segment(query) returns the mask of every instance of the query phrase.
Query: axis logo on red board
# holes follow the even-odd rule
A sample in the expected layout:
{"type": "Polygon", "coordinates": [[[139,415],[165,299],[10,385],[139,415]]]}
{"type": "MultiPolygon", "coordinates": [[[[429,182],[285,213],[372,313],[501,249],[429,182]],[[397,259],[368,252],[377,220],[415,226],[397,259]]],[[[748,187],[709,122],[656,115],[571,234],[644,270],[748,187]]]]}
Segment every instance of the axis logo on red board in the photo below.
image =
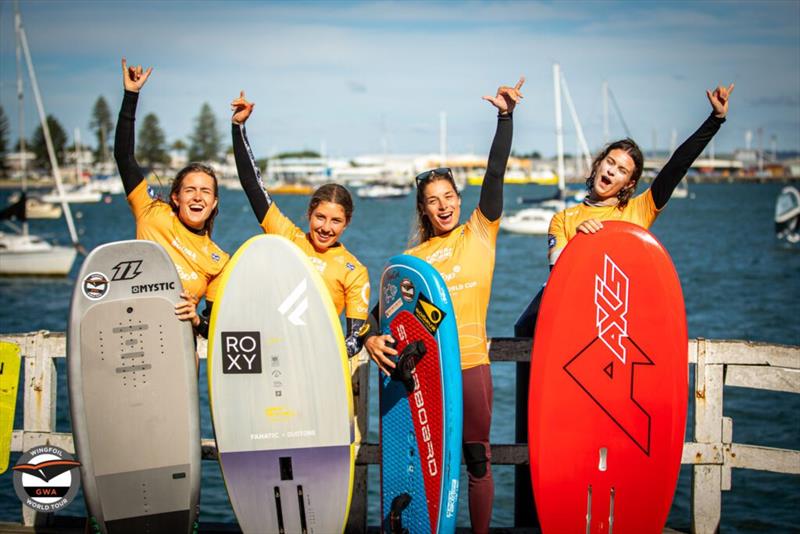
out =
{"type": "Polygon", "coordinates": [[[604,265],[603,276],[595,275],[595,286],[594,299],[596,307],[596,324],[599,338],[623,364],[626,363],[626,348],[622,340],[628,336],[628,325],[626,317],[628,310],[629,278],[608,255],[604,255],[604,265]]]}

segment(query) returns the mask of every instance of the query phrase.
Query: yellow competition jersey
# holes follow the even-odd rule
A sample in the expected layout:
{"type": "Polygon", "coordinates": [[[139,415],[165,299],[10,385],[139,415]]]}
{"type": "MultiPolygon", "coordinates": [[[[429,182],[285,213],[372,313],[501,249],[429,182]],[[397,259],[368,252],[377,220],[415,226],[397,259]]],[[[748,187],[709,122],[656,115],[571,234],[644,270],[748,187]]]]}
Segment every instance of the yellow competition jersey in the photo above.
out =
{"type": "Polygon", "coordinates": [[[220,274],[229,259],[229,255],[223,251],[207,235],[197,235],[186,228],[168,204],[153,199],[148,192],[148,183],[144,179],[127,198],[136,221],[136,239],[153,241],[163,246],[174,263],[185,290],[199,297],[205,296],[208,301],[214,301],[220,274]]]}
{"type": "Polygon", "coordinates": [[[280,212],[277,205],[273,203],[268,209],[261,226],[265,233],[280,235],[295,243],[309,258],[311,262],[319,271],[331,295],[338,314],[345,310],[345,316],[352,319],[365,320],[368,314],[368,306],[370,295],[370,287],[367,269],[344,246],[341,242],[322,253],[317,252],[302,230],[280,212]]]}
{"type": "Polygon", "coordinates": [[[490,296],[495,262],[495,252],[500,220],[490,222],[476,207],[466,224],[457,227],[447,234],[435,237],[405,252],[428,262],[441,274],[448,287],[455,312],[458,329],[462,370],[490,363],[487,347],[486,319],[490,296]]]}
{"type": "Polygon", "coordinates": [[[651,190],[649,188],[644,192],[630,200],[622,210],[615,206],[591,206],[584,203],[565,209],[553,216],[548,231],[548,256],[550,265],[554,265],[558,257],[569,241],[576,235],[578,226],[587,219],[596,219],[600,221],[623,221],[632,223],[647,229],[653,224],[659,212],[655,205],[651,190]]]}

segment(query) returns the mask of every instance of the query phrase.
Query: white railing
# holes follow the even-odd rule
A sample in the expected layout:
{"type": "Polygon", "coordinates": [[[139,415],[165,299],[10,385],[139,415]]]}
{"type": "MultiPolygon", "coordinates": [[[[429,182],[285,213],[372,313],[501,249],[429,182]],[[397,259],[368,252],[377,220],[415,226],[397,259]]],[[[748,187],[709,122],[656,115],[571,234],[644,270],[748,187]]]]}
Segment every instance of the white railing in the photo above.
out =
{"type": "MultiPolygon", "coordinates": [[[[729,340],[707,340],[703,338],[689,341],[689,362],[696,366],[695,379],[690,391],[694,391],[694,439],[684,443],[682,463],[693,465],[692,490],[692,533],[712,533],[718,530],[722,513],[721,492],[731,490],[731,472],[732,468],[800,475],[800,451],[733,443],[733,419],[723,416],[723,389],[725,385],[800,394],[800,347],[729,340]]],[[[18,344],[23,358],[23,428],[13,431],[11,451],[22,452],[39,445],[51,444],[74,453],[72,434],[55,432],[57,380],[54,358],[64,357],[66,349],[65,334],[41,331],[22,334],[0,334],[0,340],[18,344]]],[[[367,465],[380,463],[380,445],[365,441],[367,433],[369,360],[363,354],[351,360],[356,412],[356,476],[348,532],[366,532],[367,501],[367,465]]],[[[529,362],[531,342],[530,338],[495,338],[489,343],[492,362],[529,362]]],[[[492,444],[492,463],[523,466],[528,463],[528,444],[492,444]]],[[[31,509],[23,506],[23,525],[41,524],[46,518],[37,516],[31,509]]],[[[203,438],[203,459],[216,459],[216,446],[213,439],[203,438]]],[[[205,358],[205,342],[201,340],[198,346],[201,358],[205,358]]]]}

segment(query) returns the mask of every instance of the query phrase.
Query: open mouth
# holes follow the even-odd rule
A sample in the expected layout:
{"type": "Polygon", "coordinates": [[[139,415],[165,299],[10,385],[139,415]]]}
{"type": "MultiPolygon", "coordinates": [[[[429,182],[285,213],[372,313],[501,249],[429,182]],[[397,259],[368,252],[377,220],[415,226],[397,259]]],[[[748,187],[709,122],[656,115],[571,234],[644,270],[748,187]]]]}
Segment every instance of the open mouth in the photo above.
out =
{"type": "Polygon", "coordinates": [[[446,225],[450,223],[452,219],[453,213],[454,212],[447,212],[449,213],[445,213],[437,215],[437,218],[442,225],[446,225]]]}
{"type": "Polygon", "coordinates": [[[200,213],[204,210],[204,206],[203,206],[199,204],[190,204],[189,206],[189,210],[194,213],[200,213]]]}
{"type": "Polygon", "coordinates": [[[607,176],[601,176],[601,184],[605,186],[610,186],[612,182],[611,181],[607,176]]]}

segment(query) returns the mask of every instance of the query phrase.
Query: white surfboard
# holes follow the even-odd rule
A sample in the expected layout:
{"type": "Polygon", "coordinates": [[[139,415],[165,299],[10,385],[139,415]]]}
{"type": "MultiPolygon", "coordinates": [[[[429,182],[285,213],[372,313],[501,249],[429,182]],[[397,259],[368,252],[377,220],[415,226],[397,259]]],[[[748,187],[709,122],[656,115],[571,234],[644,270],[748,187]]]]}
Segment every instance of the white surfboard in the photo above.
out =
{"type": "Polygon", "coordinates": [[[83,489],[93,530],[104,532],[148,532],[157,533],[190,532],[195,528],[198,509],[201,458],[196,364],[193,332],[189,323],[178,320],[173,307],[180,300],[181,284],[172,261],[161,246],[153,242],[136,240],[105,244],[94,249],[84,262],[73,293],[67,342],[68,377],[73,434],[81,472],[83,489]]]}
{"type": "Polygon", "coordinates": [[[354,460],[351,378],[340,323],[324,281],[304,253],[283,237],[262,234],[244,243],[227,265],[211,316],[208,362],[209,389],[213,423],[221,468],[233,509],[243,532],[309,533],[326,534],[343,531],[347,520],[352,489],[354,460]]]}

